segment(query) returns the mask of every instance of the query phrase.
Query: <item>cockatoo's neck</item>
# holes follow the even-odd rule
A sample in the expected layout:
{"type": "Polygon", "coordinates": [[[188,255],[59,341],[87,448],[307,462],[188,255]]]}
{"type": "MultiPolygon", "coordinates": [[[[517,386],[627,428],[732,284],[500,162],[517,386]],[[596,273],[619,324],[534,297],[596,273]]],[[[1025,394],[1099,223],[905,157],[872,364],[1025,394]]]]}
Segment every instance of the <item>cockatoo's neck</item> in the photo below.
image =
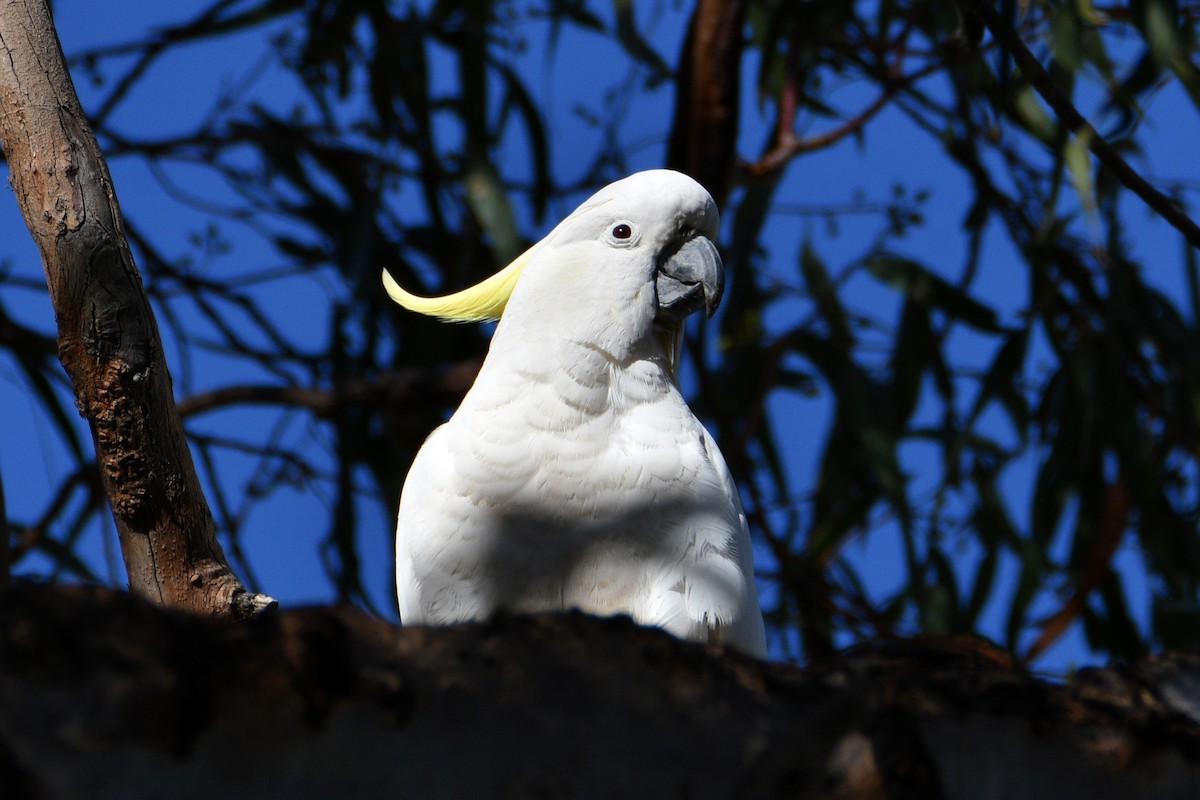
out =
{"type": "MultiPolygon", "coordinates": [[[[463,408],[511,413],[513,423],[564,430],[598,416],[615,417],[644,406],[663,402],[682,403],[672,374],[670,356],[658,338],[652,335],[615,353],[591,342],[560,339],[550,348],[543,342],[510,341],[495,339],[476,380],[464,401],[463,408]]],[[[501,337],[504,331],[498,329],[496,336],[501,337]]]]}
{"type": "Polygon", "coordinates": [[[563,247],[547,246],[523,271],[493,336],[489,352],[469,399],[474,405],[515,404],[550,415],[562,414],[564,423],[581,409],[588,413],[620,411],[617,402],[634,406],[667,398],[675,390],[672,372],[674,337],[662,335],[656,323],[657,303],[653,261],[643,254],[615,251],[595,243],[580,242],[563,247]],[[529,398],[520,396],[532,386],[539,387],[529,398]]]}

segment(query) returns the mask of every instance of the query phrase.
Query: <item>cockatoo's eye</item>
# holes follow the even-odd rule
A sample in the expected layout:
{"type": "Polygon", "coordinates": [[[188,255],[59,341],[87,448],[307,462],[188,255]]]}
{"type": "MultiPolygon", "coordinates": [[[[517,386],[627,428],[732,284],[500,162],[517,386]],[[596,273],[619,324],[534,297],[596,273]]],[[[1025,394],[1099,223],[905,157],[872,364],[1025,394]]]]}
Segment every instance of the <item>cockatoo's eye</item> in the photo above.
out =
{"type": "Polygon", "coordinates": [[[610,245],[620,247],[629,247],[635,245],[640,238],[638,226],[634,223],[626,220],[618,220],[612,223],[608,231],[608,239],[610,245]]]}

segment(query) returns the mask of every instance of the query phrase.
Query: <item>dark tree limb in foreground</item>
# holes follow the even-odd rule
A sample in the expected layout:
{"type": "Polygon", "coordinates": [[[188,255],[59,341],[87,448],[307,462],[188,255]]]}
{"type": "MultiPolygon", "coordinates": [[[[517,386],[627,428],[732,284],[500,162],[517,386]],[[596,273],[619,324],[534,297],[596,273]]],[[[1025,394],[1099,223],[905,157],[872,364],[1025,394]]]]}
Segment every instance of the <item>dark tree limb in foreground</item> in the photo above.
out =
{"type": "Polygon", "coordinates": [[[90,425],[105,492],[111,505],[132,590],[157,602],[220,615],[251,616],[275,601],[247,590],[230,568],[216,538],[213,518],[202,493],[177,412],[157,326],[126,240],[112,179],[80,105],[44,1],[0,4],[0,137],[18,202],[41,253],[59,330],[59,357],[74,386],[77,406],[90,425]]]}
{"type": "Polygon", "coordinates": [[[1012,667],[1006,655],[974,639],[899,641],[859,648],[806,669],[763,663],[729,652],[682,642],[662,632],[578,614],[510,618],[446,628],[397,628],[345,607],[285,611],[235,626],[157,609],[132,596],[100,589],[16,585],[0,590],[0,779],[6,798],[246,797],[299,799],[340,797],[791,798],[1166,798],[1200,797],[1200,709],[1187,683],[1200,677],[1200,658],[1153,661],[1127,668],[1082,671],[1069,685],[1047,683],[1012,667]]]}

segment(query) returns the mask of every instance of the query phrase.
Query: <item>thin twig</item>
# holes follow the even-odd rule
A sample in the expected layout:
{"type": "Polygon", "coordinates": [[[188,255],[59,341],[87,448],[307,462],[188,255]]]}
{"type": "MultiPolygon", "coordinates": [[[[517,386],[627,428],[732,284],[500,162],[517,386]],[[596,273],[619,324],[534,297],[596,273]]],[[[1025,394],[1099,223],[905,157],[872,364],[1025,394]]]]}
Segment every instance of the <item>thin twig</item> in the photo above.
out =
{"type": "Polygon", "coordinates": [[[791,131],[781,134],[780,141],[757,161],[745,166],[745,170],[750,176],[760,177],[780,169],[792,158],[801,154],[825,148],[858,131],[871,119],[888,104],[896,90],[888,87],[876,100],[859,113],[836,128],[810,137],[800,138],[791,131]]]}
{"type": "Polygon", "coordinates": [[[1060,609],[1041,623],[1041,630],[1036,640],[1030,645],[1023,658],[1024,663],[1031,663],[1058,640],[1083,612],[1088,595],[1099,587],[1112,568],[1112,560],[1127,530],[1132,501],[1125,483],[1118,481],[1108,486],[1100,529],[1100,534],[1090,551],[1083,571],[1070,598],[1060,609]]]}
{"type": "Polygon", "coordinates": [[[307,409],[318,416],[328,415],[352,405],[382,405],[394,407],[418,394],[428,396],[434,394],[460,394],[468,389],[478,371],[479,359],[468,359],[448,369],[431,374],[429,370],[413,369],[387,372],[366,380],[349,380],[327,389],[273,384],[250,384],[234,385],[203,392],[181,400],[177,404],[180,415],[186,417],[233,405],[281,405],[307,409]]]}
{"type": "Polygon", "coordinates": [[[16,548],[13,556],[15,560],[19,560],[36,547],[49,532],[50,526],[67,508],[69,502],[79,487],[83,487],[90,499],[98,496],[99,483],[96,463],[92,461],[81,465],[60,484],[57,491],[40,518],[35,522],[24,529],[17,538],[16,548]]]}

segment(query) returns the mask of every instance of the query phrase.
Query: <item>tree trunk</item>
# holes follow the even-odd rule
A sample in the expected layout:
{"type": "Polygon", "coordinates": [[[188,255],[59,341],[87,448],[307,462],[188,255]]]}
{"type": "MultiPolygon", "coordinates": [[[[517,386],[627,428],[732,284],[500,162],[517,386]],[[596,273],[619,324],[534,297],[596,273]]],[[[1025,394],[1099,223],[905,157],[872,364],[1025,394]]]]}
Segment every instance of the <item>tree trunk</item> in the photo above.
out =
{"type": "Polygon", "coordinates": [[[742,0],[699,0],[692,15],[680,60],[680,69],[676,84],[676,97],[667,157],[668,166],[692,176],[707,189],[720,207],[724,208],[732,186],[736,166],[742,56],[746,2],[742,0]]]}
{"type": "Polygon", "coordinates": [[[1200,657],[1080,673],[1069,684],[1050,684],[1014,668],[1003,654],[975,641],[905,641],[862,647],[804,670],[684,642],[620,618],[607,620],[574,614],[511,618],[445,628],[397,628],[350,609],[310,609],[269,614],[240,625],[159,610],[130,595],[89,588],[17,584],[0,591],[0,785],[6,800],[153,797],[190,798],[546,798],[942,798],[1194,799],[1200,795],[1200,657]]]}
{"type": "Polygon", "coordinates": [[[77,406],[90,425],[103,484],[112,509],[132,590],[157,602],[221,615],[250,616],[275,601],[247,591],[227,564],[185,440],[156,323],[129,250],[111,177],[81,108],[44,1],[0,2],[0,139],[20,208],[40,250],[58,326],[59,356],[73,384],[77,406]]]}

